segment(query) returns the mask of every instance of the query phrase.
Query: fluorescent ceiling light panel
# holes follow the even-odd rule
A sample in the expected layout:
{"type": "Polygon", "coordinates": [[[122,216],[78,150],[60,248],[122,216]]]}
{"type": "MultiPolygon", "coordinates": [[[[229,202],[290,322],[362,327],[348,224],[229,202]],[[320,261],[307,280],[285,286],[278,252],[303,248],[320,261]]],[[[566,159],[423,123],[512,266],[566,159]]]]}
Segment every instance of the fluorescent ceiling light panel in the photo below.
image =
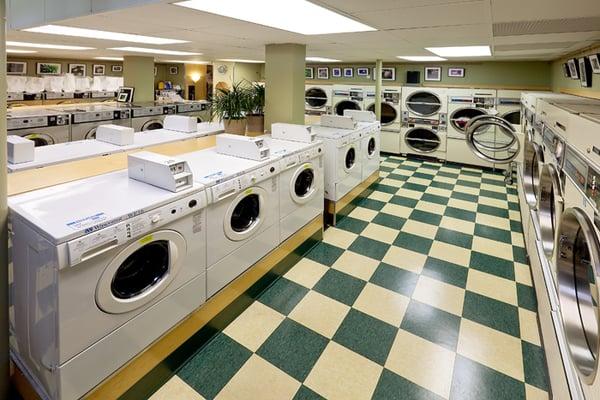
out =
{"type": "Polygon", "coordinates": [[[106,31],[73,27],[54,25],[46,25],[25,29],[24,31],[48,34],[60,35],[86,38],[110,40],[149,44],[158,45],[184,43],[187,43],[187,41],[172,39],[140,35],[106,31]]]}
{"type": "Polygon", "coordinates": [[[264,63],[264,61],[259,60],[241,59],[219,59],[218,61],[230,62],[249,63],[264,63]]]}
{"type": "Polygon", "coordinates": [[[102,60],[113,61],[123,61],[123,58],[121,57],[107,57],[101,56],[103,57],[94,57],[94,59],[102,60]]]}
{"type": "Polygon", "coordinates": [[[8,49],[7,47],[6,52],[7,53],[24,54],[37,53],[37,51],[33,50],[12,49],[8,49]]]}
{"type": "Polygon", "coordinates": [[[422,62],[445,61],[446,61],[446,59],[441,57],[435,56],[397,56],[397,58],[409,61],[422,62]]]}
{"type": "Polygon", "coordinates": [[[266,26],[306,35],[374,31],[377,29],[305,0],[282,0],[278,1],[268,0],[255,0],[251,1],[245,0],[189,0],[173,3],[180,6],[266,26]]]}
{"type": "Polygon", "coordinates": [[[201,55],[202,53],[189,52],[183,51],[168,50],[148,48],[136,47],[117,47],[115,48],[111,48],[108,50],[114,50],[130,52],[148,53],[153,54],[158,54],[173,55],[182,56],[201,55]]]}
{"type": "Polygon", "coordinates": [[[191,61],[183,60],[159,60],[156,62],[175,63],[192,64],[197,65],[201,65],[210,64],[210,62],[208,61],[197,61],[189,60],[191,61]]]}
{"type": "Polygon", "coordinates": [[[49,44],[37,43],[23,42],[11,41],[7,41],[5,45],[10,46],[22,47],[39,48],[51,49],[68,50],[90,50],[95,49],[92,47],[75,46],[67,45],[49,44]]]}
{"type": "Polygon", "coordinates": [[[328,58],[322,57],[306,57],[306,61],[317,62],[339,62],[342,60],[328,58]]]}
{"type": "Polygon", "coordinates": [[[474,57],[491,56],[491,51],[489,46],[454,46],[450,47],[430,47],[425,49],[441,57],[474,57]]]}

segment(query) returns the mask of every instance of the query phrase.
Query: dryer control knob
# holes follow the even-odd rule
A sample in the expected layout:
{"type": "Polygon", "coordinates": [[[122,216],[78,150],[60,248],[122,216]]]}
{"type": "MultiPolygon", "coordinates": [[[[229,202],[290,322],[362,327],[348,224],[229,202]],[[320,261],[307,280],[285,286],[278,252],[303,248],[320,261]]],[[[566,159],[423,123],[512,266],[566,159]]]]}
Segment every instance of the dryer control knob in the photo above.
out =
{"type": "Polygon", "coordinates": [[[155,214],[150,217],[150,220],[153,225],[154,224],[158,223],[161,219],[161,216],[159,214],[155,214]]]}

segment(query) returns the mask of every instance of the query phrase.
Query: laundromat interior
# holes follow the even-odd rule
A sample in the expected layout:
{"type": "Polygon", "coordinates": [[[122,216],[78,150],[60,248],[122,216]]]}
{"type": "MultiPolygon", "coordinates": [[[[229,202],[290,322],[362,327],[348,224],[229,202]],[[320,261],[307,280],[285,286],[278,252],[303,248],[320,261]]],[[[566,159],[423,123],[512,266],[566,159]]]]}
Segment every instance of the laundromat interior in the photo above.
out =
{"type": "Polygon", "coordinates": [[[600,0],[0,0],[0,113],[0,223],[0,400],[368,400],[600,400],[600,0]]]}

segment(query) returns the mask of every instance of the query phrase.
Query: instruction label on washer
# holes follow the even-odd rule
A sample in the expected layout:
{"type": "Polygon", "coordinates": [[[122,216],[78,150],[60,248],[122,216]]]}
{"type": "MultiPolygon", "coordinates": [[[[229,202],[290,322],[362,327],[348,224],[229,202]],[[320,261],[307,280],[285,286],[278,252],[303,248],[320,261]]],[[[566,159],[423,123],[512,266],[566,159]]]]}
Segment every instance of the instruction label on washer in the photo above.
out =
{"type": "Polygon", "coordinates": [[[100,212],[93,215],[69,222],[66,225],[72,229],[77,230],[85,229],[91,226],[96,225],[108,219],[108,215],[104,212],[100,212]]]}

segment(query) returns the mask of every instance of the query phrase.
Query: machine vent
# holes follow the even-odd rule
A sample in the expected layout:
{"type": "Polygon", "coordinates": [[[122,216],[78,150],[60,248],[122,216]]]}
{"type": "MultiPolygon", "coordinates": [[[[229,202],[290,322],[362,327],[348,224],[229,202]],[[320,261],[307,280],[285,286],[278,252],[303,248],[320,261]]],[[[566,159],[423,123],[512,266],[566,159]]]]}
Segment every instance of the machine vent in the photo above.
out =
{"type": "Polygon", "coordinates": [[[494,37],[507,36],[542,34],[577,32],[586,32],[599,30],[600,24],[600,16],[592,17],[571,18],[547,20],[527,21],[523,21],[499,23],[493,24],[493,33],[494,37]]]}
{"type": "Polygon", "coordinates": [[[526,50],[555,49],[559,49],[568,48],[577,44],[576,42],[561,42],[557,43],[530,43],[512,44],[494,45],[494,51],[511,51],[526,50]]]}

